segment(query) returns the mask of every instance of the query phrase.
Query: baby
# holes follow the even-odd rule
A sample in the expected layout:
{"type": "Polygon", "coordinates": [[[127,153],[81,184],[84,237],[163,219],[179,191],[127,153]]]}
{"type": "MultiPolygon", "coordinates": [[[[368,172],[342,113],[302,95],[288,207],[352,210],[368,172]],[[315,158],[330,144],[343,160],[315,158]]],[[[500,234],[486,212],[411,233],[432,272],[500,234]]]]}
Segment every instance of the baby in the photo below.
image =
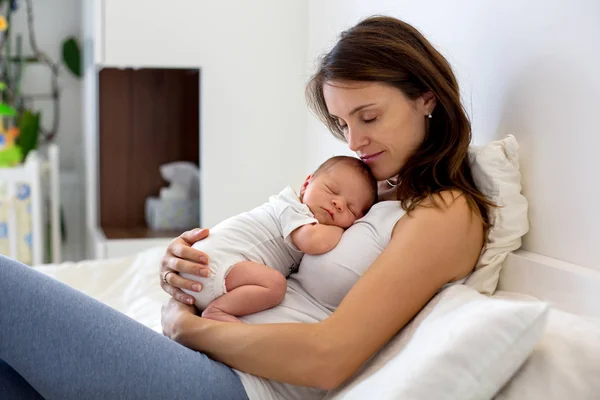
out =
{"type": "Polygon", "coordinates": [[[317,255],[328,252],[338,244],[344,230],[366,214],[377,198],[376,182],[369,168],[360,160],[352,157],[337,156],[327,160],[311,175],[307,177],[298,196],[292,188],[288,187],[261,206],[223,221],[214,227],[207,239],[195,243],[193,247],[209,255],[210,276],[206,278],[185,274],[181,276],[201,282],[203,286],[200,292],[185,291],[196,298],[195,304],[202,312],[203,317],[222,321],[241,322],[237,317],[258,312],[278,305],[285,295],[287,283],[286,277],[296,270],[304,253],[317,255]]]}

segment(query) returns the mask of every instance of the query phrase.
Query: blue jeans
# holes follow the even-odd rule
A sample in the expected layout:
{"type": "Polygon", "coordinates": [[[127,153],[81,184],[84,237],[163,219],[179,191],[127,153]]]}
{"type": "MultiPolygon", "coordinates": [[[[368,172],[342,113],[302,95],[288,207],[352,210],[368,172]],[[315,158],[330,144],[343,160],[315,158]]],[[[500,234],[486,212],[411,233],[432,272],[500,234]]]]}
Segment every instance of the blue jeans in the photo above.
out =
{"type": "Polygon", "coordinates": [[[6,257],[0,256],[0,399],[168,399],[248,399],[238,376],[228,367],[166,338],[132,319],[60,282],[6,257]]]}

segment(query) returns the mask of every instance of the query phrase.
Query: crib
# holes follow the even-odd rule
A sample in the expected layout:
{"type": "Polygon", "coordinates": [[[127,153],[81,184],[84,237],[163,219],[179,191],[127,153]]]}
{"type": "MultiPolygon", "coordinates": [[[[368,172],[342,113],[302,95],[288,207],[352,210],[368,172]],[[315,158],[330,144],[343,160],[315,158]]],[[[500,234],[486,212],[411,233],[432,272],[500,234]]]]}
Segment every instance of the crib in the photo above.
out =
{"type": "Polygon", "coordinates": [[[57,263],[61,261],[61,240],[59,174],[59,151],[57,145],[49,145],[46,158],[38,151],[31,151],[22,165],[10,168],[0,168],[0,253],[29,265],[37,265],[47,262],[57,263]]]}

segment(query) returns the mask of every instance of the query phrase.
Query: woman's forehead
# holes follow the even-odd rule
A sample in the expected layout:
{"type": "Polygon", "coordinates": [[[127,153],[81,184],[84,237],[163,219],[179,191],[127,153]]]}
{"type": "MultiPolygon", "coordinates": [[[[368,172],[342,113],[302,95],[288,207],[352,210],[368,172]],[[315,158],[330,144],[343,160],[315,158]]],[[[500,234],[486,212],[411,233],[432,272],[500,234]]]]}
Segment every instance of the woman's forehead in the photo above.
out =
{"type": "Polygon", "coordinates": [[[323,86],[323,91],[325,96],[338,96],[340,95],[351,98],[357,97],[361,97],[378,93],[388,85],[378,82],[352,81],[328,81],[323,86]]]}
{"type": "Polygon", "coordinates": [[[356,108],[368,104],[377,105],[385,101],[398,90],[384,83],[376,82],[338,81],[327,82],[323,87],[323,93],[328,109],[330,113],[339,116],[337,113],[348,114],[356,108]]]}

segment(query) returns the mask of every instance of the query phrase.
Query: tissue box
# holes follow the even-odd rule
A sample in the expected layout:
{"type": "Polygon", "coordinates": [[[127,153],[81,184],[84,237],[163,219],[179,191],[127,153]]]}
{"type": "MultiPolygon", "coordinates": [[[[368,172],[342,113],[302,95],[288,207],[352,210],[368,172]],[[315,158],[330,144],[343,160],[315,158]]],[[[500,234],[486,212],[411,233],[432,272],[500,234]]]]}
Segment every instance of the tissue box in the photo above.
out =
{"type": "Polygon", "coordinates": [[[149,228],[153,230],[186,230],[199,227],[199,200],[171,198],[167,198],[163,199],[154,197],[146,198],[145,212],[146,222],[149,228]]]}

